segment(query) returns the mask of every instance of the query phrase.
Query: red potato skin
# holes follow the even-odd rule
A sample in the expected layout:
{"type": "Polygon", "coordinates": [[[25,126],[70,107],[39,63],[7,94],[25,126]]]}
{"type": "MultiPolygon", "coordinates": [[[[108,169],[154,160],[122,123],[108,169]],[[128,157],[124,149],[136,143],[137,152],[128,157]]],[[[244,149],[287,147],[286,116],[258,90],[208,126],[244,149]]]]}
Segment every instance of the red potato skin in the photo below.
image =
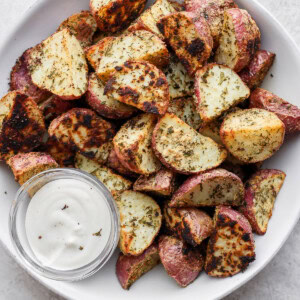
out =
{"type": "MultiPolygon", "coordinates": [[[[254,204],[255,192],[256,192],[257,184],[263,180],[269,177],[277,174],[286,176],[285,173],[279,170],[271,169],[265,169],[257,172],[252,176],[246,184],[245,201],[245,206],[241,206],[239,210],[248,220],[251,225],[254,232],[259,235],[264,235],[266,232],[266,230],[260,230],[262,229],[258,226],[257,222],[253,208],[254,204]],[[259,182],[257,182],[257,178],[260,178],[259,182]]],[[[272,216],[272,211],[271,211],[268,217],[270,219],[272,216]]]]}
{"type": "Polygon", "coordinates": [[[161,261],[169,276],[173,278],[181,287],[185,287],[194,281],[202,270],[204,261],[203,257],[200,253],[199,249],[195,248],[190,248],[182,241],[174,237],[168,236],[161,236],[159,240],[159,253],[161,261]]]}
{"type": "Polygon", "coordinates": [[[248,66],[242,70],[239,74],[240,77],[251,90],[255,89],[261,85],[268,72],[272,66],[274,62],[276,56],[277,55],[273,53],[265,50],[259,50],[255,53],[254,57],[248,66]]]}
{"type": "Polygon", "coordinates": [[[133,115],[134,111],[122,111],[115,109],[103,104],[102,103],[101,99],[96,96],[92,91],[91,83],[89,79],[88,89],[86,95],[86,100],[89,105],[100,115],[107,118],[112,119],[125,119],[130,117],[133,115]]]}
{"type": "Polygon", "coordinates": [[[179,238],[194,247],[201,244],[204,239],[208,238],[212,234],[213,230],[213,223],[211,217],[205,212],[195,208],[178,208],[180,209],[168,208],[166,205],[165,210],[165,219],[169,218],[170,222],[166,221],[166,227],[174,234],[179,238]],[[174,215],[176,217],[173,219],[174,215]]]}
{"type": "MultiPolygon", "coordinates": [[[[240,213],[234,210],[229,207],[221,206],[216,207],[215,220],[215,230],[210,239],[208,243],[207,251],[207,255],[205,265],[205,270],[208,275],[214,277],[224,278],[233,276],[240,272],[245,270],[251,262],[255,261],[255,249],[254,238],[251,226],[247,219],[240,213]],[[224,228],[231,228],[231,233],[229,233],[235,237],[239,237],[242,233],[241,239],[246,242],[250,244],[242,249],[232,249],[232,253],[231,251],[226,258],[221,258],[221,262],[217,257],[214,256],[215,249],[214,248],[216,242],[218,238],[218,229],[222,230],[224,228]],[[223,274],[219,275],[213,274],[214,269],[221,268],[220,264],[224,263],[231,267],[232,260],[232,256],[238,256],[240,261],[239,265],[237,266],[236,271],[222,270],[223,274]],[[243,250],[252,254],[245,256],[243,250]]],[[[226,240],[228,237],[226,233],[226,236],[220,237],[226,240]]]]}
{"type": "Polygon", "coordinates": [[[256,52],[260,48],[261,42],[261,36],[258,27],[256,29],[252,28],[248,28],[249,20],[253,20],[249,13],[245,10],[237,8],[227,9],[226,14],[230,15],[233,21],[235,29],[236,39],[240,57],[235,66],[233,71],[239,72],[249,64],[253,58],[256,52]]]}
{"type": "Polygon", "coordinates": [[[280,120],[284,123],[286,130],[286,134],[292,134],[300,132],[300,109],[296,106],[291,104],[283,99],[268,91],[260,88],[255,89],[250,96],[250,108],[261,108],[267,110],[276,114],[280,120]]]}
{"type": "Polygon", "coordinates": [[[119,257],[116,264],[116,274],[119,281],[123,289],[129,289],[130,286],[144,274],[149,271],[157,265],[160,261],[158,249],[158,245],[154,242],[145,252],[138,256],[126,256],[122,253],[120,253],[119,257]]]}
{"type": "MultiPolygon", "coordinates": [[[[236,181],[240,184],[241,188],[241,195],[244,195],[245,191],[244,192],[243,184],[240,178],[236,175],[226,170],[222,169],[215,169],[198,175],[192,176],[185,181],[173,195],[171,200],[169,204],[170,207],[183,207],[185,206],[185,202],[181,200],[182,202],[181,201],[177,199],[179,198],[186,193],[198,185],[207,180],[213,179],[219,177],[226,177],[231,176],[229,177],[233,179],[232,180],[236,181]]],[[[230,203],[227,205],[234,205],[234,203],[230,203]]]]}
{"type": "Polygon", "coordinates": [[[51,96],[51,93],[45,90],[43,90],[33,84],[31,77],[28,69],[27,58],[31,49],[27,49],[17,61],[11,72],[10,77],[10,90],[18,90],[22,92],[33,99],[35,102],[39,103],[45,100],[51,96]]]}
{"type": "MultiPolygon", "coordinates": [[[[193,13],[189,12],[178,12],[180,13],[175,13],[162,18],[157,24],[159,31],[164,35],[167,42],[173,48],[182,64],[190,75],[193,76],[197,70],[203,66],[206,62],[210,56],[212,51],[213,45],[213,39],[209,27],[207,23],[203,17],[199,17],[193,13]],[[165,27],[167,27],[168,22],[168,18],[177,14],[182,14],[192,21],[201,39],[201,46],[195,46],[191,48],[193,48],[190,52],[187,50],[192,56],[198,56],[197,66],[193,65],[193,61],[189,58],[185,57],[176,51],[176,45],[171,42],[171,36],[164,33],[166,32],[165,27]]],[[[179,33],[175,31],[172,35],[176,35],[179,33]]]]}

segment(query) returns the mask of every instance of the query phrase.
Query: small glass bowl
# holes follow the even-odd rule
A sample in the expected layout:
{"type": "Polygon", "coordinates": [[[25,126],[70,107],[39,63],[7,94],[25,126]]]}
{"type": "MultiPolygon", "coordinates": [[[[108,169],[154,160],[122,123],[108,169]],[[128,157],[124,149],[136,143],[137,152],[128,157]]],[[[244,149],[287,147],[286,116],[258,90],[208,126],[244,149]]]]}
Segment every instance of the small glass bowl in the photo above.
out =
{"type": "Polygon", "coordinates": [[[104,266],[113,253],[117,246],[119,238],[120,225],[118,209],[112,196],[105,186],[93,176],[77,169],[65,168],[59,169],[52,169],[42,172],[28,180],[18,191],[12,204],[10,212],[9,223],[10,236],[14,247],[18,254],[25,268],[40,275],[51,279],[63,281],[79,281],[92,275],[104,266]],[[84,266],[73,270],[58,270],[42,265],[32,251],[26,236],[25,223],[26,212],[31,198],[41,187],[50,182],[59,179],[74,179],[82,181],[89,184],[103,194],[111,217],[111,230],[108,241],[103,250],[96,259],[84,266]]]}

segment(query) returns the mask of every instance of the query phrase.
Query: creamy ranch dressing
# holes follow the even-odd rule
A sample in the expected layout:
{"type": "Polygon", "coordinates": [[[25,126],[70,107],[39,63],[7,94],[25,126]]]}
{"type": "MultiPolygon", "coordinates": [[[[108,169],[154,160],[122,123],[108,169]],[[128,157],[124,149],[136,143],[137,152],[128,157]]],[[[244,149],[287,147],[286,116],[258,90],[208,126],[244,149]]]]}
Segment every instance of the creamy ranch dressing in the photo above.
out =
{"type": "Polygon", "coordinates": [[[25,228],[29,244],[33,252],[39,261],[45,266],[60,270],[69,270],[81,267],[94,260],[102,251],[106,245],[109,238],[111,227],[111,223],[110,214],[103,195],[93,187],[87,183],[74,179],[60,179],[48,183],[41,188],[33,197],[30,202],[26,213],[25,228]]]}

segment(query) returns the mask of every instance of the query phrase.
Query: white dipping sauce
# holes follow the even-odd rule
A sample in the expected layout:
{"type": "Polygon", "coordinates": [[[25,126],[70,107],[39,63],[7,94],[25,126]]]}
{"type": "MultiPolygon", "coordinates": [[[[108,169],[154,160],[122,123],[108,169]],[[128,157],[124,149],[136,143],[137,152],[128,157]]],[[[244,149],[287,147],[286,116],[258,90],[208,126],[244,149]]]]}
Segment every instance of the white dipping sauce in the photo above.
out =
{"type": "Polygon", "coordinates": [[[93,261],[102,252],[108,241],[111,229],[111,220],[109,211],[103,195],[93,187],[87,183],[74,179],[60,179],[45,184],[33,197],[30,202],[26,213],[25,228],[29,244],[37,259],[45,266],[60,270],[70,270],[81,267],[93,261]]]}

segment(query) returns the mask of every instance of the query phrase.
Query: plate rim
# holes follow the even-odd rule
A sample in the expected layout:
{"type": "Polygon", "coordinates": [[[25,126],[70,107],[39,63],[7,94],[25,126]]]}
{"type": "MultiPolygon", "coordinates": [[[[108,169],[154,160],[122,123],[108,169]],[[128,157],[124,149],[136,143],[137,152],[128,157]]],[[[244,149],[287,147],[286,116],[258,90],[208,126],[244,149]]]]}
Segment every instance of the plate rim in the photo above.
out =
{"type": "MultiPolygon", "coordinates": [[[[238,289],[244,285],[252,279],[266,267],[274,258],[282,248],[285,243],[290,236],[292,232],[295,228],[300,218],[300,210],[299,210],[296,218],[287,231],[285,236],[282,240],[280,244],[276,249],[273,254],[266,259],[258,269],[254,271],[231,288],[227,291],[210,299],[220,299],[227,296],[238,289]]],[[[66,293],[62,290],[54,286],[43,280],[44,278],[36,274],[26,267],[21,261],[16,254],[11,251],[3,240],[0,235],[0,243],[3,248],[8,255],[28,274],[32,277],[39,283],[55,294],[66,299],[76,300],[76,298],[71,297],[66,293]]],[[[32,13],[45,3],[52,0],[35,0],[21,15],[19,20],[11,30],[9,35],[2,41],[2,45],[0,49],[0,57],[2,52],[6,47],[9,42],[22,26],[30,17],[32,13]]],[[[300,48],[290,33],[270,11],[257,0],[240,0],[241,2],[246,1],[250,1],[254,3],[264,14],[268,16],[277,27],[286,37],[299,55],[300,58],[300,48]]]]}

